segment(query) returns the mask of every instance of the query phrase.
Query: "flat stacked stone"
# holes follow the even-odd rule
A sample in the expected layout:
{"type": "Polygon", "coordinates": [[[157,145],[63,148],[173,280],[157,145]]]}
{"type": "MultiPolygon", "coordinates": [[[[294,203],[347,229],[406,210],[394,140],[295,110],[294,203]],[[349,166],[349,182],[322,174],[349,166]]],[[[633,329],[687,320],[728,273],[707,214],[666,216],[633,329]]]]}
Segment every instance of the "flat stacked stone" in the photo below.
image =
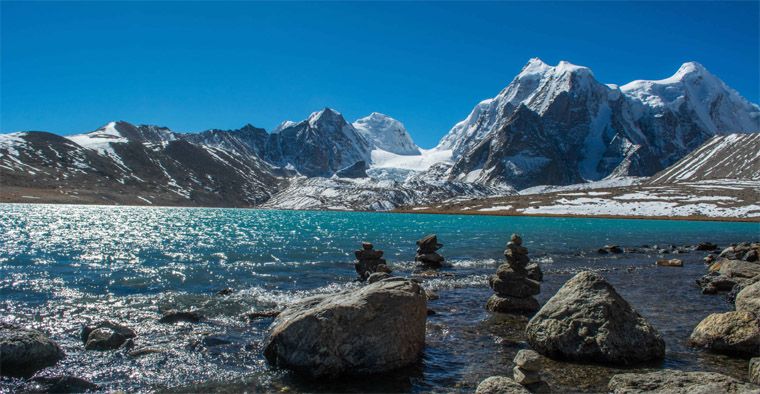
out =
{"type": "Polygon", "coordinates": [[[524,349],[519,351],[513,361],[516,365],[513,370],[514,381],[526,387],[531,392],[550,392],[549,387],[541,378],[540,373],[542,369],[542,356],[537,352],[532,350],[524,349]]]}
{"type": "Polygon", "coordinates": [[[523,247],[521,236],[513,234],[504,253],[507,263],[500,266],[495,274],[489,278],[489,286],[497,293],[490,297],[486,305],[487,309],[493,312],[512,313],[532,312],[536,311],[541,307],[533,296],[540,292],[540,283],[535,278],[541,278],[542,274],[537,264],[530,264],[527,248],[523,247]]]}
{"type": "Polygon", "coordinates": [[[444,246],[438,242],[436,234],[431,234],[424,237],[416,242],[418,246],[417,252],[414,260],[427,266],[436,268],[440,267],[445,259],[445,258],[436,252],[444,246]]]}
{"type": "Polygon", "coordinates": [[[383,254],[383,251],[373,249],[373,244],[369,242],[362,242],[362,249],[355,251],[355,256],[357,260],[355,264],[355,268],[360,280],[364,281],[368,279],[370,275],[377,272],[390,273],[391,271],[386,264],[386,260],[382,258],[383,254]]]}

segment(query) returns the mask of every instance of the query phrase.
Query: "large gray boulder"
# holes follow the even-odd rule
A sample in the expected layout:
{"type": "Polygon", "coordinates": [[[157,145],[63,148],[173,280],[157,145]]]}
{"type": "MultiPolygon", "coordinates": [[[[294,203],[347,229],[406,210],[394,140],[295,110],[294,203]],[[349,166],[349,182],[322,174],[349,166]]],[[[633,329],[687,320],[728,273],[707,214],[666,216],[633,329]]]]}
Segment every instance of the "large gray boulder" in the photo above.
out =
{"type": "Polygon", "coordinates": [[[730,311],[732,312],[710,314],[695,327],[690,337],[690,342],[693,346],[702,347],[714,352],[743,357],[760,355],[760,323],[754,314],[744,311],[730,311]]]}
{"type": "Polygon", "coordinates": [[[744,311],[752,313],[757,317],[760,318],[760,281],[757,282],[742,289],[738,294],[735,301],[735,306],[737,311],[744,311]]]}
{"type": "Polygon", "coordinates": [[[750,262],[739,260],[726,260],[721,262],[718,272],[722,275],[731,278],[751,278],[760,275],[760,263],[754,262],[750,262]]]}
{"type": "Polygon", "coordinates": [[[656,393],[681,394],[705,394],[728,393],[760,393],[760,388],[752,384],[743,382],[728,376],[711,372],[688,372],[673,370],[661,370],[656,372],[646,373],[627,373],[614,375],[608,383],[608,390],[613,393],[618,394],[656,393]]]}
{"type": "Polygon", "coordinates": [[[27,377],[32,375],[39,370],[54,365],[66,355],[57,343],[38,331],[18,327],[4,323],[0,323],[0,376],[27,377]]]}
{"type": "Polygon", "coordinates": [[[599,273],[586,271],[578,274],[567,282],[543,307],[528,323],[526,330],[529,343],[538,352],[550,357],[579,361],[621,364],[633,364],[650,360],[663,358],[665,353],[665,344],[659,332],[631,307],[599,273]]]}
{"type": "Polygon", "coordinates": [[[273,323],[264,354],[272,365],[290,369],[302,374],[313,377],[382,373],[417,362],[424,345],[427,310],[427,302],[425,293],[418,283],[402,278],[389,278],[359,289],[331,295],[308,298],[284,310],[273,323]]]}
{"type": "Polygon", "coordinates": [[[531,392],[507,376],[492,376],[482,381],[476,388],[475,394],[528,394],[531,392]]]}

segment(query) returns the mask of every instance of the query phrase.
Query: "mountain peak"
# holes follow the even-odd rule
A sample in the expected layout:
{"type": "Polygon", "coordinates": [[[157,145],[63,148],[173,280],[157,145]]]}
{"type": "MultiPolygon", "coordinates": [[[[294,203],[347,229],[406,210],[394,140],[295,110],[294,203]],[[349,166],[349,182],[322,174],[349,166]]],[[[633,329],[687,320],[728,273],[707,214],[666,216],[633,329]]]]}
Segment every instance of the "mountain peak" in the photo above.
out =
{"type": "Polygon", "coordinates": [[[352,124],[359,134],[372,144],[374,148],[401,155],[419,155],[420,151],[409,135],[403,123],[387,115],[378,112],[374,112],[363,118],[358,119],[352,124]]]}
{"type": "Polygon", "coordinates": [[[709,73],[704,66],[699,63],[694,61],[690,61],[683,64],[681,66],[678,70],[674,76],[684,76],[688,74],[704,74],[709,73]]]}

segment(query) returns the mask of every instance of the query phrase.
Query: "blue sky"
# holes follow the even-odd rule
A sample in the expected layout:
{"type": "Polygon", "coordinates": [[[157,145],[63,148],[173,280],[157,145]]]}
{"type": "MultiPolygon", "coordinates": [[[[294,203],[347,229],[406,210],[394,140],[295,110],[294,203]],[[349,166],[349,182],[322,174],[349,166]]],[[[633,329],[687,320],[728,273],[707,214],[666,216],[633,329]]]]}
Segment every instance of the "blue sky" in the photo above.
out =
{"type": "Polygon", "coordinates": [[[697,60],[751,101],[759,102],[759,2],[723,3],[695,2],[665,3],[582,2],[446,3],[140,3],[2,2],[0,125],[1,131],[44,130],[65,134],[92,130],[111,120],[164,125],[178,131],[198,131],[210,128],[237,128],[248,122],[270,130],[283,120],[300,120],[326,105],[339,110],[350,121],[377,110],[403,121],[419,146],[432,147],[454,123],[464,118],[478,101],[496,95],[532,56],[554,65],[561,59],[590,67],[600,82],[622,84],[635,79],[659,79],[672,75],[684,61],[697,60]]]}

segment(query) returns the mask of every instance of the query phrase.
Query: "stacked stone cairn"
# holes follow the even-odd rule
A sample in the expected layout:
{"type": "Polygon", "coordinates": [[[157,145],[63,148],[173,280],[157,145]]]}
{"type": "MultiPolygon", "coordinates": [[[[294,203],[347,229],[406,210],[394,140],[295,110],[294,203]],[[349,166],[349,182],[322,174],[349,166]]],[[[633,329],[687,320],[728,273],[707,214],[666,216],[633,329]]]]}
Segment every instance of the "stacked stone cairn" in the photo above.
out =
{"type": "Polygon", "coordinates": [[[388,277],[391,271],[386,264],[386,260],[382,258],[383,254],[383,251],[373,249],[373,244],[369,242],[362,242],[362,249],[355,251],[355,256],[358,261],[354,265],[360,281],[367,281],[371,275],[377,273],[381,273],[388,277]]]}
{"type": "Polygon", "coordinates": [[[540,279],[540,268],[536,265],[529,266],[530,260],[528,256],[528,250],[522,246],[522,240],[519,235],[513,234],[504,253],[508,263],[499,266],[496,273],[489,278],[489,285],[496,293],[489,298],[486,306],[489,311],[505,313],[529,313],[537,311],[540,307],[539,303],[533,296],[540,292],[540,282],[535,279],[540,279]]]}
{"type": "Polygon", "coordinates": [[[542,356],[534,350],[524,349],[519,351],[513,361],[516,365],[513,370],[513,375],[514,381],[526,387],[530,392],[539,393],[546,393],[550,392],[549,386],[541,378],[540,373],[542,369],[542,356]]]}
{"type": "Polygon", "coordinates": [[[434,268],[440,268],[445,258],[436,252],[444,246],[438,242],[436,234],[432,234],[424,237],[416,242],[418,246],[417,252],[415,257],[415,261],[419,262],[426,266],[434,268]]]}

